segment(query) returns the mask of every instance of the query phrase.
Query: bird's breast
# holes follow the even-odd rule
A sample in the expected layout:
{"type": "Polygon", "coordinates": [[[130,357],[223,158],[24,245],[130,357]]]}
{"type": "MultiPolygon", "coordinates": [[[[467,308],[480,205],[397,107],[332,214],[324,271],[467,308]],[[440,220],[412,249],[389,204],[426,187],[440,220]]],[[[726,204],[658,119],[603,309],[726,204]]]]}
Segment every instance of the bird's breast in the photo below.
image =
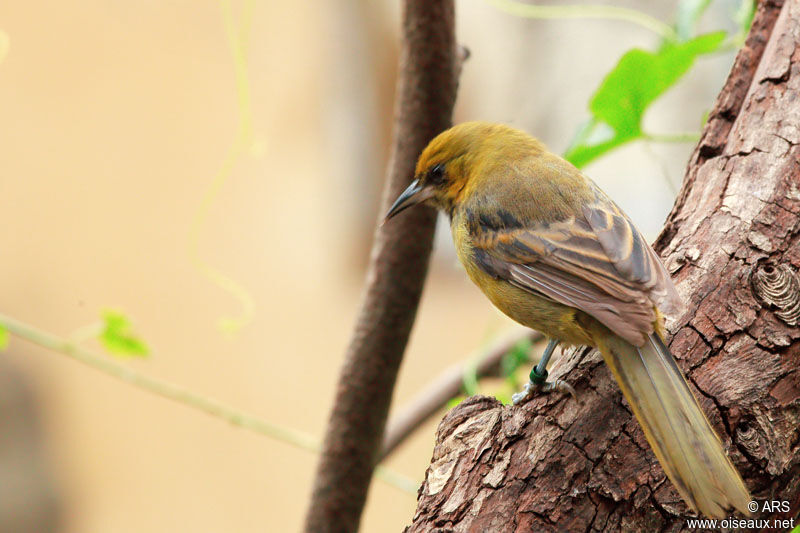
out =
{"type": "Polygon", "coordinates": [[[518,323],[560,340],[565,344],[582,345],[593,345],[590,334],[581,327],[576,320],[576,313],[582,313],[575,309],[556,302],[544,296],[520,288],[499,277],[495,277],[484,270],[477,259],[475,245],[468,231],[465,217],[456,213],[450,225],[458,258],[470,278],[499,310],[518,323]]]}

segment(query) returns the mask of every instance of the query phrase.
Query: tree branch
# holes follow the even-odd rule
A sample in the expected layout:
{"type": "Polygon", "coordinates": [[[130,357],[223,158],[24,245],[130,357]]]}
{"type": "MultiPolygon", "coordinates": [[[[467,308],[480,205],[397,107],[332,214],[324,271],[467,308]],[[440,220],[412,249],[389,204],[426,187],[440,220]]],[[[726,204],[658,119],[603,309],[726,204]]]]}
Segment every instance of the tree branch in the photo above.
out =
{"type": "Polygon", "coordinates": [[[496,339],[479,357],[467,357],[464,361],[455,364],[446,369],[424,389],[420,392],[390,420],[386,430],[379,460],[383,461],[419,426],[443,407],[462,390],[465,374],[476,359],[477,365],[474,370],[478,377],[487,376],[499,366],[501,360],[513,347],[526,338],[533,342],[544,339],[540,333],[527,329],[516,329],[496,339]]]}
{"type": "MultiPolygon", "coordinates": [[[[341,372],[305,524],[306,532],[357,530],[372,473],[377,459],[396,376],[414,319],[426,274],[436,218],[432,209],[415,209],[389,224],[377,227],[367,278],[367,285],[358,319],[341,372]]],[[[394,141],[387,182],[383,196],[383,213],[412,179],[417,156],[435,135],[450,126],[456,91],[459,64],[454,29],[454,9],[452,0],[405,0],[403,17],[403,36],[395,113],[394,141]]]]}

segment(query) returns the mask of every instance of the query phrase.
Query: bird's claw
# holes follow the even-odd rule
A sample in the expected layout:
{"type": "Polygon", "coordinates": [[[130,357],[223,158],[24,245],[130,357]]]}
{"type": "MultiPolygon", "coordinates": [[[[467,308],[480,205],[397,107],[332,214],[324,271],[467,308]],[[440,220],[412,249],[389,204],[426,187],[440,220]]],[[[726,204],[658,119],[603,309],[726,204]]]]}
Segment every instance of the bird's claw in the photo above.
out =
{"type": "Polygon", "coordinates": [[[567,382],[563,380],[559,379],[554,380],[549,382],[544,383],[541,388],[541,392],[546,393],[556,391],[570,394],[573,398],[577,400],[577,394],[573,386],[567,382]]]}
{"type": "Polygon", "coordinates": [[[543,393],[547,393],[555,391],[569,393],[573,398],[577,400],[577,395],[575,390],[570,384],[563,380],[557,379],[551,381],[547,381],[548,373],[547,368],[547,364],[555,349],[558,345],[559,341],[555,339],[550,339],[546,347],[538,364],[532,368],[528,382],[522,391],[512,395],[512,405],[519,405],[533,398],[534,394],[538,391],[543,393]]]}
{"type": "Polygon", "coordinates": [[[556,379],[552,381],[548,381],[538,384],[531,381],[527,383],[522,391],[512,394],[512,405],[520,405],[532,399],[537,392],[545,393],[556,392],[568,393],[577,401],[577,394],[574,388],[564,380],[556,379]]]}

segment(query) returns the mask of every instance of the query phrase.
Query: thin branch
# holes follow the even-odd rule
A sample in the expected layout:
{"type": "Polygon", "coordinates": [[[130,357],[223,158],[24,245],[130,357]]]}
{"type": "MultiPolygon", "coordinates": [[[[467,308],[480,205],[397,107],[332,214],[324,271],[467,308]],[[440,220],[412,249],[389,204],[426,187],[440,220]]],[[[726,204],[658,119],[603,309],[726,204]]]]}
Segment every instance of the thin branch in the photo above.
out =
{"type": "Polygon", "coordinates": [[[445,370],[424,389],[420,392],[396,415],[388,423],[379,460],[383,461],[419,426],[446,405],[448,401],[457,395],[462,388],[465,373],[473,369],[479,378],[490,374],[498,367],[503,356],[522,340],[529,339],[533,342],[543,339],[542,334],[526,328],[524,329],[515,329],[495,339],[490,346],[468,357],[462,362],[454,364],[445,370]]]}
{"type": "Polygon", "coordinates": [[[48,349],[65,355],[70,358],[112,377],[151,393],[206,413],[229,423],[284,442],[308,451],[317,452],[320,447],[316,438],[301,432],[276,425],[240,411],[217,401],[200,395],[177,385],[149,377],[127,368],[100,354],[96,354],[72,342],[0,313],[0,324],[13,334],[48,349]]]}
{"type": "Polygon", "coordinates": [[[548,6],[525,4],[511,0],[483,0],[488,4],[504,12],[520,17],[536,19],[590,19],[619,20],[635,24],[659,35],[665,39],[675,41],[678,37],[674,29],[670,26],[640,11],[620,7],[603,5],[567,5],[563,6],[549,5],[548,6]]]}
{"type": "MultiPolygon", "coordinates": [[[[305,524],[306,532],[356,531],[378,455],[397,374],[416,313],[428,265],[436,219],[433,209],[419,208],[408,212],[376,230],[361,308],[341,372],[305,524]]],[[[417,157],[431,139],[450,125],[455,100],[459,65],[455,34],[453,0],[406,0],[403,4],[403,38],[400,59],[392,153],[381,213],[385,213],[391,203],[412,180],[417,157]]]]}
{"type": "MultiPolygon", "coordinates": [[[[41,330],[33,326],[0,313],[0,327],[4,328],[10,333],[52,351],[57,352],[109,376],[125,382],[137,388],[202,412],[241,428],[257,433],[311,452],[318,453],[320,447],[318,439],[308,434],[272,423],[217,401],[168,382],[152,378],[134,371],[111,360],[106,356],[94,353],[71,341],[41,330]]],[[[376,476],[388,484],[413,495],[419,483],[401,474],[382,467],[375,472],[376,476]]]]}

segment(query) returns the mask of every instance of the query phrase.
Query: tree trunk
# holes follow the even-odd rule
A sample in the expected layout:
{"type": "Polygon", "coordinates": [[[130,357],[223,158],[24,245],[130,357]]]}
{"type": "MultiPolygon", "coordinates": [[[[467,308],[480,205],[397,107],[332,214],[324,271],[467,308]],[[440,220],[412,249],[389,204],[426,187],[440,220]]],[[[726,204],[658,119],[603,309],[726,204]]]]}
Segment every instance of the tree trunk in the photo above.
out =
{"type": "MultiPolygon", "coordinates": [[[[800,503],[800,303],[800,147],[800,1],[762,1],[745,47],[740,52],[692,158],[679,197],[656,244],[687,306],[683,315],[668,324],[671,349],[757,503],[756,519],[796,517],[800,503]],[[774,510],[765,510],[765,501],[787,501],[774,510]]],[[[567,395],[541,395],[521,408],[503,406],[493,398],[473,397],[451,411],[439,425],[436,444],[410,531],[679,531],[690,513],[658,463],[620,391],[598,353],[578,350],[558,358],[550,376],[567,380],[578,390],[578,402],[567,395]]]]}
{"type": "MultiPolygon", "coordinates": [[[[420,299],[432,246],[436,215],[432,209],[417,209],[393,223],[377,227],[360,311],[340,375],[333,407],[331,412],[305,524],[306,532],[356,531],[379,452],[395,381],[420,299]]],[[[412,181],[417,156],[433,137],[450,126],[460,64],[455,38],[454,0],[405,0],[403,4],[403,36],[395,111],[394,141],[381,212],[386,214],[391,203],[412,181]]]]}

